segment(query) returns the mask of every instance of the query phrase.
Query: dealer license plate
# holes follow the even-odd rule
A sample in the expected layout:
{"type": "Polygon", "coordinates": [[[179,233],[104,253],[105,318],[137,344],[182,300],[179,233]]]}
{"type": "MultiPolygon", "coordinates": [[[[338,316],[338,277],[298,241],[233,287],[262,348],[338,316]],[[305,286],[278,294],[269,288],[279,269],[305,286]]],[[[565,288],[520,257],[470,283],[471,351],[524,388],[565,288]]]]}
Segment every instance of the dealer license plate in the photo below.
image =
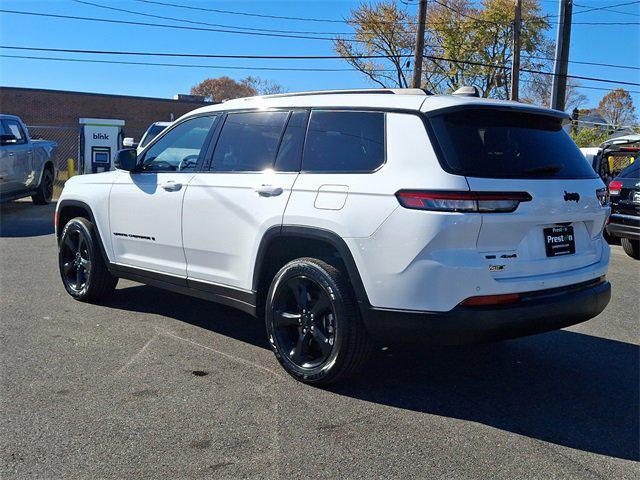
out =
{"type": "Polygon", "coordinates": [[[573,226],[556,226],[543,229],[546,252],[547,257],[552,257],[571,254],[575,254],[575,240],[573,226]]]}

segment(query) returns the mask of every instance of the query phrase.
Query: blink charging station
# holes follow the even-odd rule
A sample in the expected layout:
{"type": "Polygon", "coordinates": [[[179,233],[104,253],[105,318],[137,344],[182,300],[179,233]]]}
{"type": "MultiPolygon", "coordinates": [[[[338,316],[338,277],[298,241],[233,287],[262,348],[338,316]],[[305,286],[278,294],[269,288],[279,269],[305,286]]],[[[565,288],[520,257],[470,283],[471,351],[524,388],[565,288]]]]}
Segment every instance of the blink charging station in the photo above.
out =
{"type": "Polygon", "coordinates": [[[80,172],[84,174],[93,173],[97,173],[113,169],[113,161],[118,150],[122,148],[124,120],[88,118],[81,118],[79,122],[81,126],[80,145],[80,172]]]}

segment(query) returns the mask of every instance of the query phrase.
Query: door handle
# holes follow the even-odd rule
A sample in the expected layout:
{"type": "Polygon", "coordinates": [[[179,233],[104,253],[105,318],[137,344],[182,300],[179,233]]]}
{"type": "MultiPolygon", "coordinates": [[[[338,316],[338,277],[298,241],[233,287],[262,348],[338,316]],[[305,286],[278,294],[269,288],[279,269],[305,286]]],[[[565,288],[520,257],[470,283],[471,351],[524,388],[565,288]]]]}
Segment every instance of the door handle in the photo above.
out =
{"type": "Polygon", "coordinates": [[[178,191],[182,188],[182,184],[174,181],[169,180],[162,184],[161,186],[164,190],[169,191],[178,191]]]}
{"type": "Polygon", "coordinates": [[[283,193],[283,189],[272,185],[264,184],[254,189],[260,196],[269,197],[277,196],[283,193]]]}

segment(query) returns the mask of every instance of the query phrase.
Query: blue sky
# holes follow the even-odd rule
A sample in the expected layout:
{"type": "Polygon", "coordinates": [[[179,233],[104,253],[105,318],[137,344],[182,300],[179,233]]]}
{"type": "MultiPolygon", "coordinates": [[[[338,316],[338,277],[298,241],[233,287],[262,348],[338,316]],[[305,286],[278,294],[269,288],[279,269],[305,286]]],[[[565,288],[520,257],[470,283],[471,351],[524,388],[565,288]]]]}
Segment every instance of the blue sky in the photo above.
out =
{"type": "MultiPolygon", "coordinates": [[[[106,50],[126,50],[195,53],[278,55],[333,55],[330,41],[259,37],[220,33],[179,30],[32,17],[0,13],[0,40],[2,45],[7,45],[106,50]]],[[[30,87],[171,98],[175,93],[188,93],[191,87],[206,77],[226,75],[238,79],[251,74],[276,81],[291,91],[336,88],[358,88],[371,86],[363,75],[356,72],[284,72],[203,68],[185,68],[75,63],[7,58],[0,58],[0,85],[30,87]]],[[[570,60],[640,66],[640,26],[573,25],[570,60]]],[[[342,24],[260,18],[191,10],[143,3],[132,0],[87,0],[93,3],[153,14],[183,18],[195,21],[233,25],[238,27],[333,32],[348,31],[348,27],[342,24]]],[[[207,1],[163,0],[172,3],[272,15],[338,19],[345,18],[358,1],[207,1]]],[[[85,16],[158,23],[179,23],[111,11],[68,0],[0,0],[0,8],[63,15],[85,16]]],[[[347,67],[346,63],[339,60],[301,61],[156,58],[145,57],[146,61],[227,66],[321,66],[329,68],[347,67]]],[[[613,8],[620,13],[601,10],[574,15],[574,22],[640,22],[640,3],[613,8]]],[[[570,64],[570,74],[640,82],[640,71],[570,64]]],[[[624,3],[624,0],[578,0],[573,13],[583,9],[624,3]]],[[[1,50],[1,54],[81,58],[93,58],[82,54],[43,53],[1,50]]],[[[540,0],[546,13],[557,14],[557,0],[540,0]]],[[[592,106],[607,92],[584,89],[592,106]]],[[[617,86],[582,80],[583,85],[613,89],[617,86]]],[[[141,57],[123,57],[109,56],[109,60],[144,61],[141,57]]],[[[634,102],[640,108],[640,94],[633,94],[634,102]]],[[[640,91],[640,86],[627,86],[629,90],[640,91]]],[[[417,6],[410,4],[406,8],[414,12],[417,6]]],[[[555,28],[549,33],[555,38],[555,28]]]]}

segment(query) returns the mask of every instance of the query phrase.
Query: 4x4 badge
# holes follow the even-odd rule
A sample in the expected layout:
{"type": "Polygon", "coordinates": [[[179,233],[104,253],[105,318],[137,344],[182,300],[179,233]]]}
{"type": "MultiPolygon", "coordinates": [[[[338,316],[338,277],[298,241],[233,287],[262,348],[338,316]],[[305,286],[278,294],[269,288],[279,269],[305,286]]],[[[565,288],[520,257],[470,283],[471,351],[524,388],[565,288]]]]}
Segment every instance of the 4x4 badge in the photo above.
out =
{"type": "Polygon", "coordinates": [[[563,197],[565,201],[574,201],[578,203],[580,199],[580,197],[579,193],[575,192],[567,192],[565,189],[564,193],[564,197],[563,197]]]}

